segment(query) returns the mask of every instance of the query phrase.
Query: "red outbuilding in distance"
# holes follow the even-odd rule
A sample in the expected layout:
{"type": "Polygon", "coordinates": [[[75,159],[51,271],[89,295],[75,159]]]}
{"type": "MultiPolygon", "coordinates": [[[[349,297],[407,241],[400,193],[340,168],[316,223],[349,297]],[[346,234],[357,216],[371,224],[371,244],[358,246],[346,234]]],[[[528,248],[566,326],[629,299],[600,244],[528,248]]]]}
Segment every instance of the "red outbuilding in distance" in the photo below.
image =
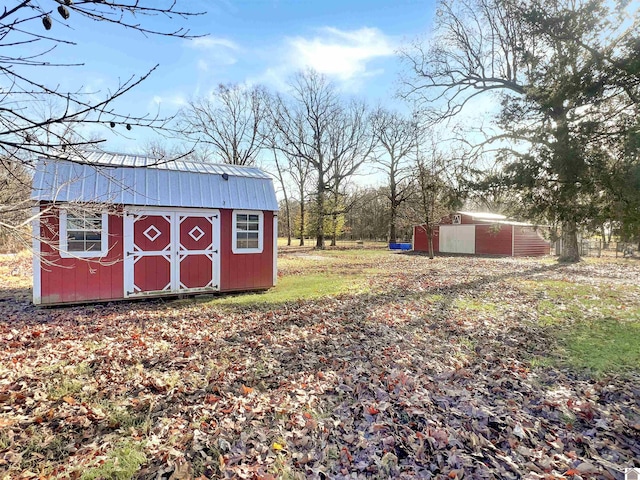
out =
{"type": "MultiPolygon", "coordinates": [[[[442,219],[439,225],[434,228],[433,243],[434,253],[448,253],[520,257],[525,256],[541,256],[550,254],[550,244],[542,235],[541,228],[531,224],[508,220],[504,215],[489,213],[468,212],[458,211],[442,219]]],[[[413,229],[413,251],[428,252],[428,240],[426,227],[422,225],[416,225],[413,229]]]]}
{"type": "Polygon", "coordinates": [[[277,201],[271,177],[257,168],[181,161],[162,161],[150,157],[94,152],[82,156],[63,159],[40,158],[35,169],[32,196],[38,205],[34,209],[34,262],[33,303],[45,305],[88,302],[189,293],[222,292],[266,289],[275,285],[277,276],[277,201]]]}

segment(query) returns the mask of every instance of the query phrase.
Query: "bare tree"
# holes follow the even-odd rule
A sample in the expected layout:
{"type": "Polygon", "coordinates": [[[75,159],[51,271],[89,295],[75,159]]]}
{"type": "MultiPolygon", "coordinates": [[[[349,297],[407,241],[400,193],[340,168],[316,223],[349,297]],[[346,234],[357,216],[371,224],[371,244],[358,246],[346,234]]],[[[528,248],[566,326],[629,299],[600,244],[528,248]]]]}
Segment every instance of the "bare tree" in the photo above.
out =
{"type": "Polygon", "coordinates": [[[212,158],[221,163],[237,165],[253,165],[262,146],[261,126],[265,117],[265,91],[260,87],[249,87],[238,84],[221,85],[208,96],[191,101],[180,113],[180,130],[197,146],[203,157],[212,158]]]}
{"type": "Polygon", "coordinates": [[[328,186],[329,192],[329,201],[323,213],[330,218],[330,230],[331,246],[335,246],[337,237],[340,232],[338,225],[346,212],[354,206],[353,201],[348,201],[347,191],[351,180],[361,166],[369,159],[373,151],[376,139],[371,129],[371,121],[366,104],[362,101],[353,100],[345,106],[341,115],[336,118],[336,122],[332,127],[330,149],[330,182],[328,186]]]}
{"type": "Polygon", "coordinates": [[[29,209],[31,205],[29,193],[30,176],[26,168],[20,163],[0,158],[0,246],[18,250],[29,246],[24,239],[27,235],[22,231],[28,227],[29,209]]]}
{"type": "Polygon", "coordinates": [[[291,206],[292,201],[299,206],[299,224],[298,233],[300,246],[304,246],[306,219],[306,204],[311,178],[311,164],[298,155],[292,154],[291,150],[280,148],[284,141],[275,125],[278,110],[285,101],[277,95],[272,95],[268,92],[263,91],[266,110],[266,118],[262,125],[261,137],[264,147],[272,150],[278,178],[283,192],[285,202],[287,233],[287,245],[291,245],[291,234],[293,230],[291,206]],[[295,193],[291,195],[290,190],[291,188],[295,193]]]}
{"type": "Polygon", "coordinates": [[[434,259],[433,239],[436,227],[441,219],[453,209],[460,206],[463,195],[461,191],[461,181],[464,171],[464,157],[454,153],[452,146],[447,144],[448,151],[446,152],[439,146],[439,142],[431,134],[427,142],[416,147],[416,154],[412,168],[415,180],[415,193],[411,201],[404,210],[405,215],[409,216],[412,221],[425,231],[428,241],[429,258],[434,259]]]}
{"type": "Polygon", "coordinates": [[[284,198],[285,210],[286,226],[287,242],[287,246],[291,246],[292,240],[292,232],[291,211],[289,197],[284,175],[285,175],[284,167],[279,160],[278,155],[277,149],[272,149],[275,164],[277,173],[277,177],[280,183],[282,190],[284,198]]]}
{"type": "Polygon", "coordinates": [[[372,117],[373,131],[376,138],[378,147],[375,153],[375,162],[387,177],[387,196],[390,206],[389,214],[388,241],[394,244],[397,240],[397,228],[398,212],[401,205],[409,199],[414,191],[413,186],[414,172],[411,167],[411,160],[415,160],[414,155],[422,134],[417,122],[403,117],[400,114],[379,108],[372,117]]]}
{"type": "Polygon", "coordinates": [[[160,164],[166,162],[177,160],[182,160],[198,162],[202,160],[197,157],[193,148],[189,149],[187,145],[181,144],[168,143],[163,137],[146,140],[142,147],[144,155],[154,159],[156,163],[160,164]]]}
{"type": "Polygon", "coordinates": [[[271,112],[271,121],[278,136],[277,148],[290,158],[308,164],[313,172],[315,182],[313,210],[315,215],[316,248],[324,248],[325,228],[325,218],[332,215],[332,211],[328,208],[327,196],[330,191],[340,192],[340,188],[350,176],[354,174],[366,159],[372,148],[372,142],[364,105],[354,101],[346,105],[326,77],[312,70],[296,74],[291,83],[290,101],[278,96],[271,112]]]}

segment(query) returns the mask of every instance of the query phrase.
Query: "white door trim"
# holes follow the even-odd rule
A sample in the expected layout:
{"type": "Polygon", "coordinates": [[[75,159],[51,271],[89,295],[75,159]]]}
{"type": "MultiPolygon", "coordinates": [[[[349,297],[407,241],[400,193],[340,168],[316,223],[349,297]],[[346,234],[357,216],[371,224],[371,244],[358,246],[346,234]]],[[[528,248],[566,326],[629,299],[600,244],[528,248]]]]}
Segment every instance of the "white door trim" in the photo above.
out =
{"type": "Polygon", "coordinates": [[[183,293],[209,291],[217,291],[221,288],[219,284],[220,274],[220,213],[218,209],[200,209],[153,207],[127,207],[124,211],[124,297],[127,298],[158,294],[158,292],[134,292],[134,266],[136,259],[146,255],[162,255],[170,260],[171,278],[169,288],[162,293],[183,293]],[[188,255],[180,255],[180,224],[183,216],[204,217],[211,217],[213,233],[212,238],[212,252],[206,251],[192,251],[193,254],[210,254],[212,262],[212,285],[208,287],[195,289],[181,288],[180,281],[180,260],[188,255]],[[168,251],[158,252],[134,252],[134,223],[136,218],[145,215],[164,216],[170,223],[170,242],[168,251]]]}

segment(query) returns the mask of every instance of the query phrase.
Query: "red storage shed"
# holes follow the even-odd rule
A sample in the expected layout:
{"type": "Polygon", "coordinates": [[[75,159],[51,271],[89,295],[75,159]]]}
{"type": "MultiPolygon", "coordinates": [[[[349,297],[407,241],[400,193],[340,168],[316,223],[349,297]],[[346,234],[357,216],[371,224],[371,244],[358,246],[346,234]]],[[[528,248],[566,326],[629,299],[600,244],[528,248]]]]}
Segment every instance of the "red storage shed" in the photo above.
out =
{"type": "Polygon", "coordinates": [[[275,285],[277,276],[277,201],[271,178],[258,168],[179,161],[161,161],[149,157],[95,152],[76,158],[38,160],[34,175],[32,198],[38,204],[34,209],[34,258],[33,303],[44,305],[111,300],[184,293],[222,292],[266,289],[275,285]]]}
{"type": "MultiPolygon", "coordinates": [[[[435,229],[433,240],[434,253],[453,253],[506,256],[541,256],[550,254],[550,243],[544,239],[539,228],[534,225],[520,222],[510,221],[503,215],[488,213],[464,212],[460,211],[443,218],[435,229]]],[[[425,226],[415,225],[413,231],[413,247],[414,251],[428,252],[428,240],[425,226]]]]}

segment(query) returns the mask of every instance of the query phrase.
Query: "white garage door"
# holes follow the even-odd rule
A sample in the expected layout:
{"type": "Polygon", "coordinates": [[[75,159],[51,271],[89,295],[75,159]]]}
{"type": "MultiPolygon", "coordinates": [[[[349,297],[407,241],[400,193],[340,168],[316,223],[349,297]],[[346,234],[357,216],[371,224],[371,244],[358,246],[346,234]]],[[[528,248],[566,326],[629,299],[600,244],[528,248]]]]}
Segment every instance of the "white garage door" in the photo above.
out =
{"type": "Polygon", "coordinates": [[[439,251],[442,253],[454,253],[475,254],[475,225],[441,225],[439,231],[439,251]]]}

